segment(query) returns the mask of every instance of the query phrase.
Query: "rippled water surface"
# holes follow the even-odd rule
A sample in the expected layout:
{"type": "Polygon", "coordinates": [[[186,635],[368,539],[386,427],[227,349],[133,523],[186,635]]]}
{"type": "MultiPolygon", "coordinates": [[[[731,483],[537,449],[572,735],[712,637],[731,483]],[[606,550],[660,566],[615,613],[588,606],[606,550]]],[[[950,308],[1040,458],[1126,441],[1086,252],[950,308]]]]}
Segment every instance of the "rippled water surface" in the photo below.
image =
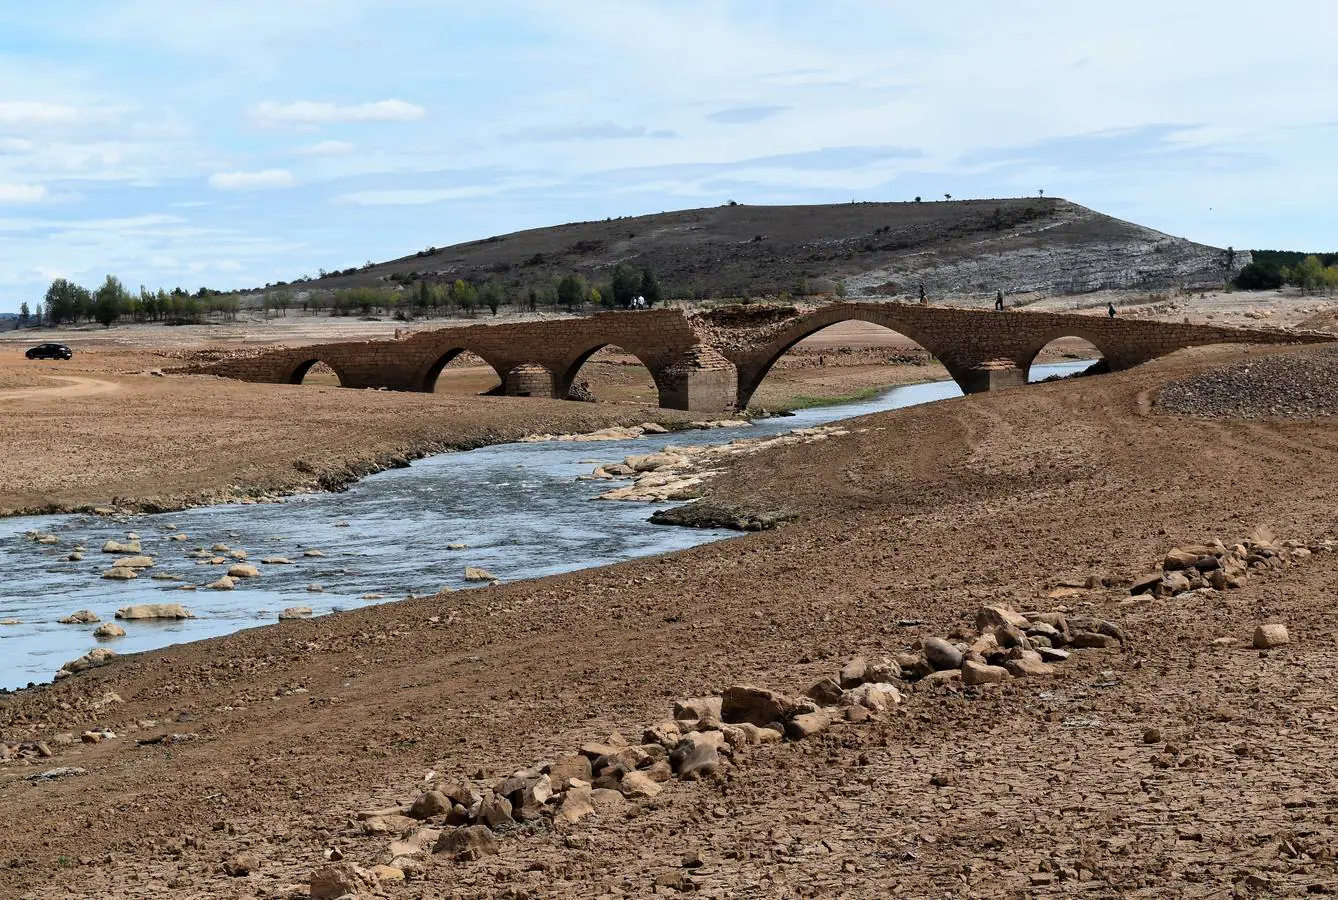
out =
{"type": "MultiPolygon", "coordinates": [[[[508,444],[437,456],[367,478],[343,493],[304,495],[279,504],[214,506],[175,513],[108,518],[87,515],[0,519],[0,563],[6,576],[0,589],[0,621],[17,618],[21,624],[0,625],[0,689],[48,681],[62,664],[99,645],[92,635],[95,625],[58,625],[57,619],[84,608],[111,622],[117,608],[130,604],[180,602],[198,617],[178,622],[135,621],[122,623],[129,634],[103,643],[119,653],[141,651],[271,623],[286,606],[309,606],[317,614],[367,605],[364,594],[382,594],[386,601],[465,585],[464,566],[479,566],[510,582],[687,548],[738,533],[651,525],[648,505],[592,501],[609,483],[575,481],[597,462],[611,462],[673,444],[712,444],[762,436],[961,395],[952,381],[893,388],[871,400],[799,411],[795,416],[765,420],[747,428],[698,431],[619,442],[508,444]],[[178,583],[150,579],[152,573],[172,573],[197,586],[215,580],[226,566],[200,565],[188,553],[218,543],[246,551],[263,576],[240,582],[236,591],[180,591],[178,583]],[[154,558],[155,567],[129,583],[101,579],[115,557],[99,552],[108,539],[125,540],[128,532],[138,532],[144,553],[154,558]],[[59,545],[38,545],[24,536],[30,531],[57,535],[59,545]],[[292,565],[264,565],[260,557],[287,556],[292,565]],[[65,561],[76,544],[86,548],[82,562],[65,561]],[[320,549],[324,558],[303,557],[306,549],[320,549]],[[167,539],[178,531],[190,536],[184,543],[167,539]],[[452,543],[468,544],[468,550],[447,550],[452,543]]],[[[1034,377],[1081,371],[1089,360],[1034,368],[1034,377]]]]}

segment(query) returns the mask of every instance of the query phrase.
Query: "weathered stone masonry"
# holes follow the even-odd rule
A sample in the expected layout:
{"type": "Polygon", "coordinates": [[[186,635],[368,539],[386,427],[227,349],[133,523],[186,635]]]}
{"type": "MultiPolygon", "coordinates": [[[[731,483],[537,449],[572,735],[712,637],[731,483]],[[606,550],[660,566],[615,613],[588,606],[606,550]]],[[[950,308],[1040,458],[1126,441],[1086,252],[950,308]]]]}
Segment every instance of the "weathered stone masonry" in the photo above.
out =
{"type": "Polygon", "coordinates": [[[777,320],[773,309],[764,324],[751,324],[746,313],[723,327],[705,317],[689,317],[677,310],[616,313],[553,321],[471,326],[421,332],[406,339],[322,344],[183,368],[179,372],[216,375],[261,383],[299,383],[315,362],[329,364],[345,387],[431,392],[441,369],[462,351],[474,352],[496,370],[507,395],[566,397],[582,365],[599,349],[613,344],[636,356],[649,370],[657,385],[661,407],[715,412],[745,405],[777,359],[801,339],[838,322],[857,320],[884,326],[913,339],[940,360],[967,394],[1024,383],[1033,360],[1046,343],[1061,337],[1081,337],[1096,346],[1115,371],[1188,347],[1224,343],[1309,343],[1335,340],[1332,335],[1194,325],[1054,313],[1000,312],[889,303],[839,303],[777,320]]]}

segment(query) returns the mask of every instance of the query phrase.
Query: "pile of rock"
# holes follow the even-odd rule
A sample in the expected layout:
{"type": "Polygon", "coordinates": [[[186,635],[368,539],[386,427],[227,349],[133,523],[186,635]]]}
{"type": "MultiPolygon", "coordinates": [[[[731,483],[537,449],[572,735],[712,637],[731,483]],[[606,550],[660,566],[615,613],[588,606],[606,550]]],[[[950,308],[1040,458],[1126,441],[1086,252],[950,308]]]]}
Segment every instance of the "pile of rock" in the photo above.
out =
{"type": "Polygon", "coordinates": [[[904,679],[934,685],[962,685],[970,687],[1006,682],[1016,678],[1048,677],[1055,674],[1054,664],[1067,660],[1072,650],[1119,647],[1127,638],[1121,627],[1106,620],[1059,610],[1021,613],[1005,605],[988,605],[980,608],[976,616],[974,636],[954,642],[936,636],[920,640],[912,651],[895,655],[890,663],[898,667],[904,679]]]}
{"type": "Polygon", "coordinates": [[[319,896],[316,886],[348,884],[362,879],[400,881],[421,871],[430,855],[464,862],[497,852],[497,836],[534,824],[562,827],[602,812],[614,812],[657,797],[674,780],[695,780],[710,777],[737,763],[749,747],[811,737],[839,721],[864,722],[902,702],[901,693],[889,682],[900,675],[896,668],[865,667],[862,683],[847,691],[834,683],[818,695],[795,698],[753,685],[735,685],[716,697],[680,701],[674,705],[671,718],[646,728],[637,744],[616,733],[502,778],[489,787],[466,778],[438,779],[411,804],[361,813],[353,824],[364,835],[394,835],[379,866],[366,870],[343,863],[312,875],[312,896],[319,896]]]}
{"type": "Polygon", "coordinates": [[[334,891],[362,891],[420,875],[431,857],[467,861],[498,852],[498,837],[523,827],[565,827],[602,812],[617,812],[632,804],[653,800],[674,782],[713,777],[740,763],[752,746],[805,740],[841,724],[858,725],[889,712],[904,700],[898,684],[917,682],[974,686],[1053,674],[1053,664],[1068,658],[1068,648],[1113,647],[1126,640],[1123,631],[1111,622],[1057,611],[1022,614],[1005,606],[984,606],[976,616],[976,638],[958,643],[931,637],[918,642],[911,651],[886,659],[853,658],[833,677],[823,677],[798,698],[746,683],[732,686],[718,696],[680,701],[673,706],[672,717],[646,728],[637,744],[616,733],[518,771],[489,785],[464,777],[436,779],[410,804],[360,813],[349,825],[362,835],[393,836],[376,867],[366,869],[341,860],[311,875],[312,897],[338,897],[334,891]]]}
{"type": "Polygon", "coordinates": [[[1170,597],[1205,589],[1224,590],[1241,588],[1249,577],[1264,571],[1280,568],[1309,557],[1316,551],[1332,550],[1331,545],[1318,545],[1314,548],[1290,542],[1279,542],[1269,529],[1260,527],[1244,540],[1229,547],[1218,539],[1208,544],[1190,545],[1172,548],[1163,559],[1160,569],[1136,579],[1130,589],[1132,595],[1150,595],[1156,597],[1170,597]]]}

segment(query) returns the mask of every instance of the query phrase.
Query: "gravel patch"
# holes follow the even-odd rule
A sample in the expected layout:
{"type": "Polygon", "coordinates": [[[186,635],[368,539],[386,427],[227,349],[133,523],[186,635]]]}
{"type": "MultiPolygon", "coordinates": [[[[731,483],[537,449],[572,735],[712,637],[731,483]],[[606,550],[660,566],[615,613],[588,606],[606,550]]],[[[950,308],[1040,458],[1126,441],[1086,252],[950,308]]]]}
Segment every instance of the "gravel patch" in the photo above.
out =
{"type": "Polygon", "coordinates": [[[1338,348],[1326,348],[1293,354],[1276,354],[1205,372],[1167,385],[1160,393],[1156,408],[1168,412],[1203,417],[1242,418],[1251,419],[1268,417],[1301,419],[1338,414],[1338,348]]]}

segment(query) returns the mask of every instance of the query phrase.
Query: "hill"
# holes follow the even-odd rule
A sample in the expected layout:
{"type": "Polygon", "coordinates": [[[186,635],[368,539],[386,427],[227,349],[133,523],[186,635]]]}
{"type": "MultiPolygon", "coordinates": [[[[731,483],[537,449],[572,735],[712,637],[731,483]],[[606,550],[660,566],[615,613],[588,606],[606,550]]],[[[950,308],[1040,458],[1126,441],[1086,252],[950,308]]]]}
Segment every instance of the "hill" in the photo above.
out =
{"type": "MultiPolygon", "coordinates": [[[[533,229],[442,248],[432,247],[409,256],[308,281],[302,286],[330,289],[394,283],[466,280],[477,285],[495,279],[514,294],[550,285],[555,278],[578,273],[594,284],[606,283],[620,262],[653,268],[668,297],[758,296],[782,291],[829,290],[842,281],[851,296],[917,295],[920,283],[933,296],[1029,292],[1052,294],[1115,288],[1154,289],[1175,286],[1221,285],[1228,272],[1226,251],[1163,234],[1054,197],[921,203],[860,203],[806,206],[725,206],[533,229]]],[[[1249,253],[1236,253],[1233,270],[1249,262],[1249,253]]]]}

